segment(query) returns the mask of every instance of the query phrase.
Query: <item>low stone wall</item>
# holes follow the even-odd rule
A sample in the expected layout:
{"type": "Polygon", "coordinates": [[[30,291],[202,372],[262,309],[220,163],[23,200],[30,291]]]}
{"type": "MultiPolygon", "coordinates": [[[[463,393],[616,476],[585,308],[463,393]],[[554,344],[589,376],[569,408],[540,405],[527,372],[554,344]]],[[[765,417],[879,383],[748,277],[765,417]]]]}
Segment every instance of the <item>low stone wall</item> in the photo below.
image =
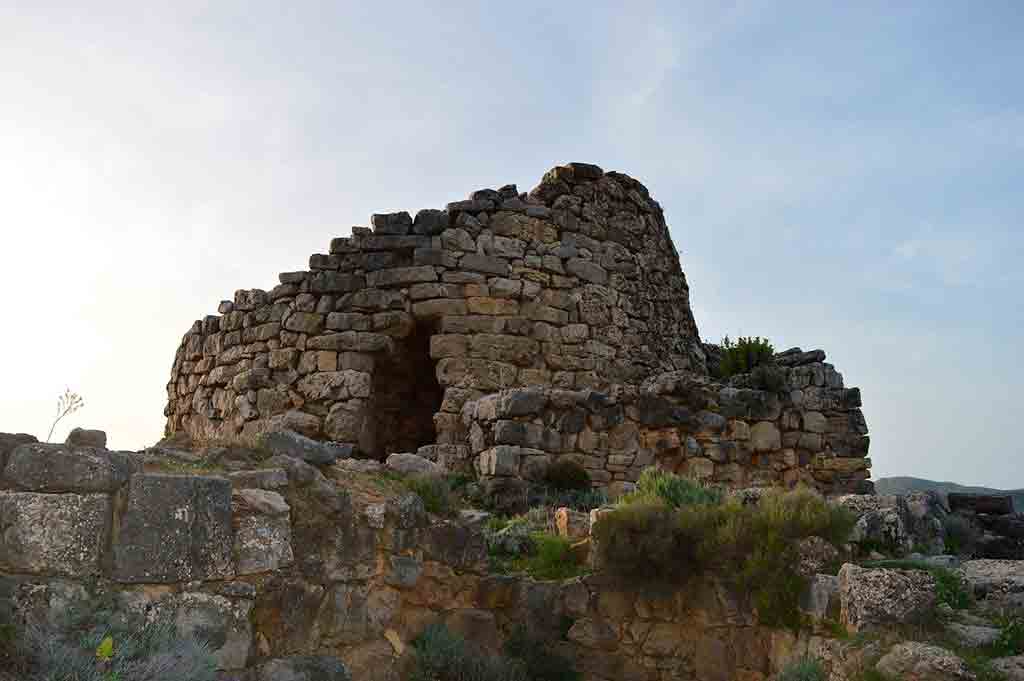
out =
{"type": "Polygon", "coordinates": [[[356,681],[400,681],[407,673],[409,645],[428,623],[440,622],[494,652],[515,626],[524,625],[574,659],[588,681],[762,680],[816,640],[758,626],[748,607],[713,579],[659,592],[648,586],[622,584],[598,575],[557,582],[539,582],[523,577],[488,574],[484,536],[472,523],[428,516],[419,497],[407,493],[375,494],[377,482],[345,470],[346,461],[320,469],[286,456],[273,456],[261,468],[222,475],[185,475],[150,472],[153,462],[133,453],[108,452],[102,448],[25,443],[0,437],[0,528],[0,622],[55,622],[70,608],[105,600],[118,610],[173,622],[182,634],[198,633],[210,641],[226,679],[269,681],[280,667],[274,660],[304,655],[333,655],[344,661],[356,681]]]}
{"type": "MultiPolygon", "coordinates": [[[[594,486],[608,487],[614,494],[638,479],[643,469],[651,465],[729,487],[809,485],[831,494],[861,490],[869,476],[867,427],[862,413],[859,389],[844,389],[842,377],[825,359],[823,351],[805,352],[795,350],[779,356],[778,391],[739,387],[750,377],[741,377],[728,386],[684,371],[654,377],[640,386],[619,386],[608,392],[562,390],[537,386],[503,391],[466,403],[461,411],[476,471],[486,479],[542,479],[549,463],[567,457],[586,467],[594,486]]],[[[461,448],[444,449],[453,460],[464,454],[461,448]]]]}

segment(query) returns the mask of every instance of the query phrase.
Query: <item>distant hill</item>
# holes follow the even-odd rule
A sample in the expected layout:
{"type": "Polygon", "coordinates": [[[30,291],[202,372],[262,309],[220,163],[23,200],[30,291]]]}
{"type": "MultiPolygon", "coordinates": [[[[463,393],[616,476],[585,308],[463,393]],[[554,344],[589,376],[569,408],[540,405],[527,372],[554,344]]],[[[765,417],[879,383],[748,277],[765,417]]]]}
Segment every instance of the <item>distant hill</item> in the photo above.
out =
{"type": "Polygon", "coordinates": [[[1013,496],[1015,512],[1024,512],[1024,489],[1006,490],[976,486],[967,486],[949,482],[942,482],[910,477],[897,476],[874,480],[877,494],[905,494],[910,492],[934,490],[946,494],[951,492],[981,494],[1009,494],[1013,496]]]}

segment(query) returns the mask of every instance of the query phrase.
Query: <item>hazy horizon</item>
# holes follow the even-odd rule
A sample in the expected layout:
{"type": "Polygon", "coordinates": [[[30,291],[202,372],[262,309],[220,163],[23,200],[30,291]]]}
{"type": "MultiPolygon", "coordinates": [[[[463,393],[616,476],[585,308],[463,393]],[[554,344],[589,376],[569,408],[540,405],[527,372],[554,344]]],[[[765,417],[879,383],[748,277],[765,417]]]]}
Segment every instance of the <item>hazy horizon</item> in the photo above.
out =
{"type": "Polygon", "coordinates": [[[59,427],[55,440],[75,425],[105,429],[112,448],[142,448],[162,436],[166,384],[176,348],[191,324],[241,288],[272,288],[278,272],[305,269],[308,257],[378,212],[439,207],[476,189],[514,182],[528,191],[552,165],[579,160],[633,175],[661,202],[685,271],[701,337],[708,342],[739,334],[768,336],[777,347],[823,348],[849,385],[862,388],[875,478],[900,475],[1001,488],[1024,488],[1018,426],[1024,315],[1021,303],[1024,199],[1024,95],[1017,83],[1024,61],[1024,10],[1017,3],[864,3],[846,7],[825,3],[521,3],[498,12],[474,3],[380,5],[359,3],[177,3],[167,6],[126,3],[6,5],[0,0],[0,58],[11,67],[0,72],[0,188],[4,241],[0,266],[8,313],[0,339],[0,431],[46,435],[57,396],[67,385],[84,396],[87,407],[59,427]]]}

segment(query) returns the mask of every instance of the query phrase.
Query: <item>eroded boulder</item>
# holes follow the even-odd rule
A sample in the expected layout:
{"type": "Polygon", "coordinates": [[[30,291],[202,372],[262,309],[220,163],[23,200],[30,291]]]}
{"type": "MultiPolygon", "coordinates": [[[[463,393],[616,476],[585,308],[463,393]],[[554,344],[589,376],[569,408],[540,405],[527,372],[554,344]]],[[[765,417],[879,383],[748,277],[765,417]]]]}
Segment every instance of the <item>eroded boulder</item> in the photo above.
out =
{"type": "Polygon", "coordinates": [[[839,586],[841,609],[841,621],[851,633],[888,625],[920,621],[929,615],[936,602],[935,581],[928,572],[921,570],[905,570],[881,568],[870,569],[847,563],[839,571],[839,586]]]}
{"type": "Polygon", "coordinates": [[[0,492],[0,570],[16,573],[81,577],[98,575],[100,568],[100,557],[109,537],[110,497],[102,494],[44,494],[24,492],[0,492]]]}
{"type": "Polygon", "coordinates": [[[20,445],[9,454],[7,464],[3,471],[3,479],[15,487],[26,491],[47,492],[77,492],[81,493],[114,492],[124,485],[132,473],[140,469],[128,454],[89,447],[39,443],[20,445]]]}
{"type": "Polygon", "coordinates": [[[968,669],[963,661],[953,653],[943,648],[918,642],[906,642],[895,646],[879,660],[876,666],[878,671],[894,679],[901,679],[905,681],[972,681],[976,678],[968,669]]]}

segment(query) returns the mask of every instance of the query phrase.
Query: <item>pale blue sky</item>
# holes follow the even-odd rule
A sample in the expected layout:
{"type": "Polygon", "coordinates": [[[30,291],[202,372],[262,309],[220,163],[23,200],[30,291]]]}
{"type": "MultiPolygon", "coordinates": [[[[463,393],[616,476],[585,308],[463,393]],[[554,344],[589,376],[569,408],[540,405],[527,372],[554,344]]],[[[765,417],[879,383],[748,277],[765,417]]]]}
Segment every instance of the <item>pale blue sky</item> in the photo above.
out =
{"type": "Polygon", "coordinates": [[[238,288],[273,286],[277,272],[303,268],[307,257],[375,212],[438,206],[480,187],[514,182],[528,190],[551,165],[579,159],[632,174],[646,184],[665,209],[689,281],[697,320],[705,340],[738,333],[768,335],[778,347],[824,348],[850,384],[863,390],[875,475],[907,474],[999,486],[1024,486],[1020,427],[1024,314],[1021,304],[1024,200],[1024,5],[1018,2],[908,3],[301,3],[215,2],[56,4],[0,1],[0,277],[6,310],[0,339],[0,430],[45,433],[54,398],[67,383],[84,394],[88,405],[75,422],[108,429],[113,447],[140,447],[160,438],[166,379],[175,348],[189,325],[238,288]]]}

